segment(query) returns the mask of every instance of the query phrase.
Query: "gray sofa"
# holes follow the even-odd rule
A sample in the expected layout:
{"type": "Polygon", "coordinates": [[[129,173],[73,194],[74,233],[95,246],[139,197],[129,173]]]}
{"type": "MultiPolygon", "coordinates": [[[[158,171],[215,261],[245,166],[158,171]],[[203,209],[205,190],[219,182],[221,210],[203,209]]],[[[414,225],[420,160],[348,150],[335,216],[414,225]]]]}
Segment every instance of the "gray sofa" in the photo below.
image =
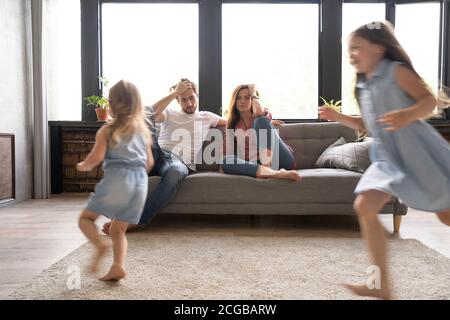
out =
{"type": "MultiPolygon", "coordinates": [[[[163,209],[162,213],[214,214],[278,215],[354,215],[353,202],[355,197],[353,191],[362,173],[342,169],[328,168],[316,168],[313,164],[325,149],[339,138],[344,137],[348,142],[357,140],[357,132],[338,123],[326,122],[318,123],[306,123],[286,124],[280,128],[280,135],[286,143],[294,149],[297,166],[302,177],[300,182],[272,179],[259,179],[243,176],[228,175],[215,171],[199,171],[190,175],[185,179],[173,200],[163,209]]],[[[407,207],[401,204],[397,199],[394,199],[383,208],[382,213],[394,215],[394,226],[395,232],[399,229],[402,215],[406,215],[407,207]]],[[[149,178],[150,191],[154,189],[161,177],[154,176],[149,178]]],[[[218,166],[212,166],[209,170],[217,170],[218,166]]]]}

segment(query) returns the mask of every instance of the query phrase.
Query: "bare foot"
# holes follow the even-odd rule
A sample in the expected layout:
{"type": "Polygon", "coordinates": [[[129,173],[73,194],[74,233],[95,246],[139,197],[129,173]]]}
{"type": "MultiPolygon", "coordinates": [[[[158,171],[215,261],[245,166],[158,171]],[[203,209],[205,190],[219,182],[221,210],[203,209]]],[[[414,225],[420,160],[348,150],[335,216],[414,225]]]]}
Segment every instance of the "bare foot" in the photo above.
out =
{"type": "Polygon", "coordinates": [[[97,272],[101,261],[106,254],[108,250],[111,246],[112,245],[110,240],[106,240],[102,240],[100,245],[96,248],[96,252],[93,257],[89,269],[90,272],[95,273],[97,272]]]}
{"type": "MultiPolygon", "coordinates": [[[[108,222],[103,225],[102,232],[107,235],[110,235],[109,229],[110,229],[111,222],[108,222]]],[[[135,224],[129,224],[127,227],[127,231],[129,231],[136,228],[138,226],[135,224]]]]}
{"type": "Polygon", "coordinates": [[[110,269],[107,274],[100,278],[98,279],[101,281],[118,281],[126,276],[126,272],[124,268],[120,265],[115,263],[113,263],[110,269]]]}
{"type": "MultiPolygon", "coordinates": [[[[379,298],[380,299],[388,300],[392,299],[391,294],[389,289],[370,289],[365,285],[356,285],[344,284],[344,286],[355,294],[359,296],[363,296],[379,298]]],[[[385,287],[385,288],[388,286],[382,286],[382,288],[385,287]]]]}
{"type": "Polygon", "coordinates": [[[275,175],[275,177],[282,179],[286,179],[295,181],[299,181],[301,180],[301,176],[299,174],[296,170],[290,170],[280,169],[275,175]]]}

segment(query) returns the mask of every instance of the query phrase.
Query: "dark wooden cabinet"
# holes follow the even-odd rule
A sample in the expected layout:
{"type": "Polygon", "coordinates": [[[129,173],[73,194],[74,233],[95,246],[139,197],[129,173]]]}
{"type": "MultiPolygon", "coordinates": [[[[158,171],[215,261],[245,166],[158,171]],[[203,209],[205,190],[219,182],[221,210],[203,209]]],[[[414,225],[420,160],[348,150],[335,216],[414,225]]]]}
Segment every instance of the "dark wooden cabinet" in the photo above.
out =
{"type": "Polygon", "coordinates": [[[16,190],[15,183],[15,134],[0,133],[0,203],[8,201],[15,199],[16,190]]]}
{"type": "Polygon", "coordinates": [[[51,193],[56,194],[64,192],[89,192],[94,191],[95,185],[101,178],[103,173],[101,164],[89,172],[80,172],[76,170],[75,165],[86,157],[94,145],[96,132],[103,124],[103,122],[49,121],[50,136],[51,156],[51,193]]]}
{"type": "Polygon", "coordinates": [[[440,132],[440,133],[450,144],[450,120],[430,120],[429,123],[440,132]]]}

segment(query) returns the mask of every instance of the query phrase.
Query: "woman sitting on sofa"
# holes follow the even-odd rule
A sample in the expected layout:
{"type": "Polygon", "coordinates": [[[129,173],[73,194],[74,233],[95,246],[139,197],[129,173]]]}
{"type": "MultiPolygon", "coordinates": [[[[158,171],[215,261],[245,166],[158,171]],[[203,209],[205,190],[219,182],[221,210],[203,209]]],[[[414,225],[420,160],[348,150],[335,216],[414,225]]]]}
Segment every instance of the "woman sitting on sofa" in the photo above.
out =
{"type": "MultiPolygon", "coordinates": [[[[228,111],[228,115],[225,150],[225,154],[222,166],[224,173],[228,174],[243,175],[258,178],[272,178],[287,179],[295,181],[299,181],[301,177],[295,169],[294,155],[289,146],[280,138],[271,121],[272,117],[268,109],[262,108],[259,99],[259,94],[255,85],[239,85],[233,92],[228,111]]],[[[274,125],[283,123],[275,120],[274,125]]]]}

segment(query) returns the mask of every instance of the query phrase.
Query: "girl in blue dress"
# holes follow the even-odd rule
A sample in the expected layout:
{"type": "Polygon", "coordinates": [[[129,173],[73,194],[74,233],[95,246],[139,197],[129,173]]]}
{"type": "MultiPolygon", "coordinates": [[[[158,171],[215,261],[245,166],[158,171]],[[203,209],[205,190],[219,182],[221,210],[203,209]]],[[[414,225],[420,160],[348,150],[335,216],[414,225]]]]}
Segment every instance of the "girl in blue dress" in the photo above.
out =
{"type": "MultiPolygon", "coordinates": [[[[376,22],[358,28],[349,36],[349,48],[350,62],[356,70],[357,76],[355,95],[361,110],[361,117],[355,117],[339,114],[327,107],[320,107],[319,114],[321,118],[333,121],[338,121],[350,127],[361,130],[367,129],[375,141],[370,154],[372,164],[364,174],[355,189],[356,198],[354,204],[362,232],[375,265],[380,269],[380,286],[350,285],[345,286],[357,294],[387,299],[391,298],[390,282],[387,267],[387,240],[382,226],[377,215],[393,195],[410,207],[426,211],[436,212],[439,219],[445,224],[450,225],[450,144],[432,127],[423,120],[436,108],[437,101],[414,69],[408,56],[395,37],[392,28],[388,23],[376,22]]],[[[449,103],[446,97],[437,103],[449,103]]]]}
{"type": "Polygon", "coordinates": [[[79,226],[81,230],[97,249],[91,264],[90,271],[96,272],[101,259],[106,253],[110,245],[107,240],[102,240],[97,231],[95,221],[101,214],[112,220],[109,232],[112,241],[114,260],[109,272],[99,280],[108,281],[122,279],[126,274],[124,264],[127,248],[127,240],[125,235],[128,224],[137,224],[143,209],[147,194],[148,182],[148,172],[154,167],[154,161],[151,149],[151,136],[145,122],[145,117],[139,91],[132,83],[121,80],[110,89],[109,96],[109,110],[112,120],[107,123],[97,132],[95,145],[84,161],[77,164],[76,168],[80,171],[90,171],[103,161],[104,176],[95,188],[95,192],[90,195],[86,207],[81,214],[79,220],[79,226]]]}

